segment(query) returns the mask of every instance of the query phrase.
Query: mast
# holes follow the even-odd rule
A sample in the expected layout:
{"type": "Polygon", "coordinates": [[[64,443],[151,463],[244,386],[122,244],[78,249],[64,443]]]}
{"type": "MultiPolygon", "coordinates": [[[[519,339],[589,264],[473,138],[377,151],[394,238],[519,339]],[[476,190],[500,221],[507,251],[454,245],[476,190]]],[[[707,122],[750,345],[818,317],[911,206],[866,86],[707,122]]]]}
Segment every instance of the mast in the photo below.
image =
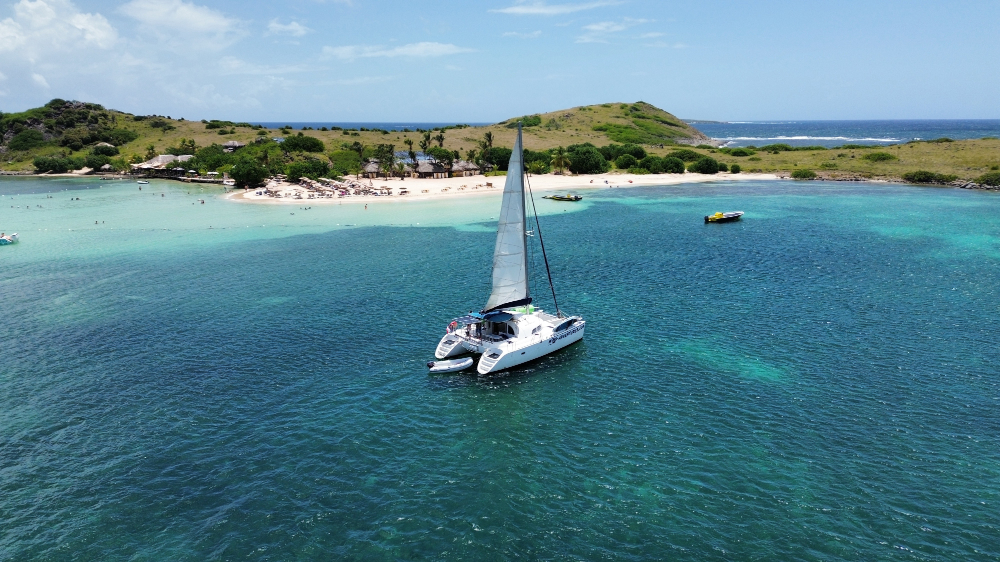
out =
{"type": "Polygon", "coordinates": [[[498,225],[496,242],[493,259],[492,280],[492,290],[483,312],[509,307],[525,305],[531,302],[528,284],[528,266],[526,230],[527,226],[524,184],[523,149],[521,125],[519,122],[517,136],[509,163],[498,225]]]}

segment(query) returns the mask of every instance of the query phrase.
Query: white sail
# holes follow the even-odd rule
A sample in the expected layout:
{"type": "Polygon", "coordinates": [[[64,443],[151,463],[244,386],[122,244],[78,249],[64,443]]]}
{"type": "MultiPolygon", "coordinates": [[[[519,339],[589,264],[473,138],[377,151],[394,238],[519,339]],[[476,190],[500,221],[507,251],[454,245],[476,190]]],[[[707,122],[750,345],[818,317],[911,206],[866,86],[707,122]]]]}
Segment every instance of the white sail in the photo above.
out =
{"type": "Polygon", "coordinates": [[[530,298],[528,284],[526,236],[526,221],[522,153],[522,143],[521,130],[519,124],[517,137],[509,163],[503,195],[493,260],[492,283],[492,291],[484,310],[486,311],[500,307],[526,303],[530,298]]]}

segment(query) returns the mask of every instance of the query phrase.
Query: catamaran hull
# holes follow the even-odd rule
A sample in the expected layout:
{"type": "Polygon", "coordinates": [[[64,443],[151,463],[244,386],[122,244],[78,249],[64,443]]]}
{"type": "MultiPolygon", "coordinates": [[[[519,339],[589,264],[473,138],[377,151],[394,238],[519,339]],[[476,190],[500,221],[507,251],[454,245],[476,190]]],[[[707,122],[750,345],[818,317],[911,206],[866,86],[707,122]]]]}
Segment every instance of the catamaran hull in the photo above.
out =
{"type": "Polygon", "coordinates": [[[478,373],[483,375],[502,371],[538,359],[575,343],[583,338],[586,322],[580,321],[569,328],[549,338],[527,346],[511,350],[505,350],[501,348],[490,348],[484,351],[477,366],[478,373]],[[491,356],[495,354],[499,354],[498,359],[491,356]]]}
{"type": "Polygon", "coordinates": [[[463,354],[470,353],[464,344],[463,338],[450,334],[446,334],[439,343],[435,352],[435,357],[441,361],[450,357],[455,357],[463,354]]]}

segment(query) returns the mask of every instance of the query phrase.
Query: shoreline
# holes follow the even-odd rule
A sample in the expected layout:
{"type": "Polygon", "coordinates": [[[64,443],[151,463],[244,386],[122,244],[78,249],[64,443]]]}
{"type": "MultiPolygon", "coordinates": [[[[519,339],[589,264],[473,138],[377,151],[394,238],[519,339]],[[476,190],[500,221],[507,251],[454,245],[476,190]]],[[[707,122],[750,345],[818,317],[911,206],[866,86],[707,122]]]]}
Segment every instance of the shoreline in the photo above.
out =
{"type": "MultiPolygon", "coordinates": [[[[476,176],[432,179],[405,179],[393,178],[365,179],[359,181],[372,188],[385,190],[392,195],[372,195],[322,196],[322,192],[304,185],[282,182],[270,185],[270,189],[282,193],[281,197],[258,194],[262,189],[241,191],[237,189],[226,194],[224,198],[231,201],[261,204],[301,204],[305,202],[320,204],[419,201],[502,193],[506,176],[476,176]],[[399,195],[404,188],[408,193],[399,195]]],[[[777,174],[752,173],[738,174],[723,173],[712,175],[686,173],[682,174],[605,174],[572,176],[542,175],[531,175],[526,178],[533,192],[566,192],[570,191],[706,183],[716,181],[782,180],[777,174]]]]}

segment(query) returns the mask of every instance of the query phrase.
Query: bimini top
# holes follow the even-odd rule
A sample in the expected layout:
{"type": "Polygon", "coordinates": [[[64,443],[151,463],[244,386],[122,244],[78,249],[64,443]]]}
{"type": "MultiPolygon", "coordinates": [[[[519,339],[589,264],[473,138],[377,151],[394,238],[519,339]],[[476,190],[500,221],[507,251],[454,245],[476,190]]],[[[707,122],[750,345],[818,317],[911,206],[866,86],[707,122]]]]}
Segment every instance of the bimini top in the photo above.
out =
{"type": "Polygon", "coordinates": [[[487,313],[483,316],[483,320],[491,322],[505,322],[513,318],[513,315],[507,312],[501,311],[495,311],[487,313]]]}
{"type": "Polygon", "coordinates": [[[474,314],[464,316],[456,318],[453,321],[459,324],[467,325],[479,323],[483,320],[482,316],[474,313],[474,314]]]}

